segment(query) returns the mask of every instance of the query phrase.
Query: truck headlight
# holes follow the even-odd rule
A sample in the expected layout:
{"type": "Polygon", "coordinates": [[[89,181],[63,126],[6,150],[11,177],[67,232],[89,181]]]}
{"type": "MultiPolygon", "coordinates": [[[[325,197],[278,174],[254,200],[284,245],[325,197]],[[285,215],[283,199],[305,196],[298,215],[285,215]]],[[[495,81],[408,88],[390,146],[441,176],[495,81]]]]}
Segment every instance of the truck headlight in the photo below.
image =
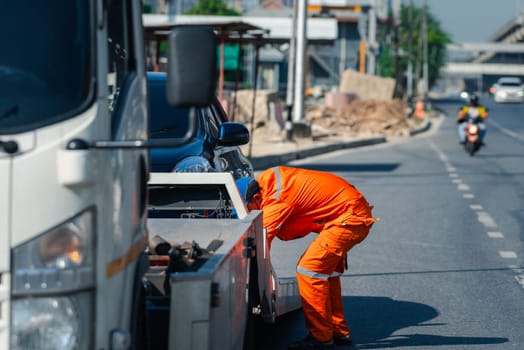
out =
{"type": "Polygon", "coordinates": [[[57,349],[72,350],[74,349],[90,349],[93,329],[94,292],[95,272],[94,268],[95,240],[95,219],[94,210],[90,209],[33,239],[12,249],[12,290],[10,342],[13,350],[37,349],[46,350],[57,349]]]}
{"type": "Polygon", "coordinates": [[[46,293],[92,287],[94,283],[94,269],[93,265],[94,243],[94,215],[92,210],[88,210],[74,218],[27,242],[13,249],[13,295],[23,294],[46,293]]]}
{"type": "Polygon", "coordinates": [[[76,346],[78,330],[79,326],[75,308],[69,298],[36,298],[32,299],[24,299],[13,302],[12,333],[11,349],[72,349],[76,346]]]}
{"type": "Polygon", "coordinates": [[[91,350],[92,329],[93,319],[92,315],[93,303],[92,293],[85,292],[69,296],[23,298],[13,300],[11,315],[11,333],[10,350],[19,350],[37,349],[42,350],[54,350],[58,349],[65,350],[91,350]]]}

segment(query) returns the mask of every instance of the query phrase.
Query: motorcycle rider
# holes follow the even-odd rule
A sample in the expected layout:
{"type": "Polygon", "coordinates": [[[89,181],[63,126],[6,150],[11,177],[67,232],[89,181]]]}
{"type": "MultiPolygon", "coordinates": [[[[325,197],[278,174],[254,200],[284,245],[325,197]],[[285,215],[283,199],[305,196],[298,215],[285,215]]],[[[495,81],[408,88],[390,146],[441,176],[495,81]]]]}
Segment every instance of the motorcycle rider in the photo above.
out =
{"type": "Polygon", "coordinates": [[[456,120],[457,124],[459,124],[458,128],[459,138],[460,143],[463,144],[466,142],[466,127],[468,118],[480,118],[480,122],[478,124],[480,132],[479,136],[482,144],[486,133],[486,127],[484,122],[482,122],[488,118],[488,109],[479,103],[479,99],[476,94],[472,94],[469,100],[469,104],[462,106],[458,113],[456,120]]]}

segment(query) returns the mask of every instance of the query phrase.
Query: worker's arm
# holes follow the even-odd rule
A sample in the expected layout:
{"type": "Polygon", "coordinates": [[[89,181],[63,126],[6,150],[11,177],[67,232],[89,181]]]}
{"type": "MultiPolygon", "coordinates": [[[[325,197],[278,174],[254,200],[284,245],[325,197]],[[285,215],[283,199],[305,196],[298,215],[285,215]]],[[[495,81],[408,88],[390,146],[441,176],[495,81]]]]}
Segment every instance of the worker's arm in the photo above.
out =
{"type": "Polygon", "coordinates": [[[292,211],[292,207],[288,204],[284,202],[276,202],[266,205],[262,208],[263,212],[263,225],[267,232],[267,238],[270,245],[272,241],[275,237],[279,235],[281,229],[284,225],[291,215],[292,211]]]}
{"type": "Polygon", "coordinates": [[[283,240],[288,240],[300,238],[305,236],[312,232],[318,233],[322,230],[323,226],[322,224],[308,220],[304,218],[300,220],[288,220],[280,230],[278,234],[278,237],[283,240]]]}

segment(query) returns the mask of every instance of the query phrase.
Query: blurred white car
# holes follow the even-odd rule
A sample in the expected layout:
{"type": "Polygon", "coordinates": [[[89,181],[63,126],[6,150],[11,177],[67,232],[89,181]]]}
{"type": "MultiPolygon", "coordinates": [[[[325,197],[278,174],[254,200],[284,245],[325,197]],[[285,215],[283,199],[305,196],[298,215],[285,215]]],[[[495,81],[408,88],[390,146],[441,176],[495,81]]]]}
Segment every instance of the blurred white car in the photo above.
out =
{"type": "Polygon", "coordinates": [[[513,102],[520,103],[524,102],[524,86],[520,78],[516,77],[502,77],[494,84],[492,88],[492,92],[494,96],[494,101],[498,103],[509,102],[513,102]]]}

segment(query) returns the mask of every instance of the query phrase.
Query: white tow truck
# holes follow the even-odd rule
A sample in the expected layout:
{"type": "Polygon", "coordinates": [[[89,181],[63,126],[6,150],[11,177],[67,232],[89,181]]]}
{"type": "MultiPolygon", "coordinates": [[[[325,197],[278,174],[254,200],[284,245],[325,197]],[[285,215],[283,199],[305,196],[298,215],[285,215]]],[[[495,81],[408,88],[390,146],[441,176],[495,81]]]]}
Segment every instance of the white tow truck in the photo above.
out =
{"type": "MultiPolygon", "coordinates": [[[[248,213],[237,205],[234,209],[238,219],[173,219],[170,232],[194,233],[204,229],[215,239],[224,241],[198,271],[170,272],[159,286],[159,267],[151,265],[150,240],[162,232],[161,217],[148,219],[149,149],[153,147],[177,147],[191,137],[192,127],[183,139],[166,142],[148,139],[147,96],[140,0],[74,0],[51,2],[30,1],[8,1],[2,8],[2,26],[11,30],[0,31],[0,86],[0,349],[78,350],[105,349],[143,349],[159,335],[170,349],[240,349],[244,339],[226,332],[225,328],[244,329],[252,314],[257,313],[270,321],[293,303],[279,297],[279,284],[270,269],[271,264],[266,252],[252,240],[261,240],[259,213],[248,213]],[[259,286],[253,284],[253,250],[262,260],[257,267],[259,286]],[[161,324],[162,317],[167,317],[167,333],[151,333],[154,324],[161,324]],[[190,322],[183,316],[202,311],[190,322]],[[245,293],[259,295],[263,297],[243,299],[245,293]],[[226,292],[242,298],[230,298],[226,292]]],[[[216,40],[211,30],[202,28],[178,28],[169,38],[168,100],[174,105],[203,106],[208,105],[215,92],[216,40]]],[[[176,181],[153,174],[149,185],[176,185],[176,181]]],[[[204,248],[208,241],[187,237],[204,248]]],[[[229,196],[238,196],[228,183],[229,196]]]]}
{"type": "Polygon", "coordinates": [[[155,349],[236,349],[249,348],[251,331],[255,318],[259,317],[266,322],[274,322],[276,316],[300,307],[300,302],[294,279],[278,279],[271,265],[265,233],[262,228],[262,211],[248,212],[230,173],[152,173],[149,183],[148,227],[151,267],[145,275],[145,312],[147,321],[146,348],[155,349]],[[171,254],[165,254],[167,244],[171,247],[186,247],[186,251],[171,249],[171,254]],[[164,251],[164,255],[156,255],[157,246],[164,251]],[[184,258],[193,254],[191,259],[184,258]],[[161,259],[167,255],[169,259],[161,259]]]}

